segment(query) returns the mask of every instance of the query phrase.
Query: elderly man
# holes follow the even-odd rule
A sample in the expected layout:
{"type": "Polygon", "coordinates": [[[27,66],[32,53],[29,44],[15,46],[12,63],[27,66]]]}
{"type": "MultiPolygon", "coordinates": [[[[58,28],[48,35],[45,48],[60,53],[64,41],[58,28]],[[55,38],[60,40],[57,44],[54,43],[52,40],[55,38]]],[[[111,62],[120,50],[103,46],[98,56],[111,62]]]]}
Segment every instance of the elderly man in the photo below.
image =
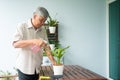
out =
{"type": "Polygon", "coordinates": [[[33,17],[27,21],[22,23],[18,24],[16,33],[15,33],[13,42],[13,46],[18,49],[18,54],[16,62],[16,67],[18,71],[18,74],[19,80],[38,80],[39,76],[39,69],[42,63],[43,51],[45,50],[47,54],[53,65],[57,63],[56,62],[52,56],[50,50],[49,51],[49,46],[47,44],[48,40],[45,28],[45,26],[43,26],[44,23],[47,19],[49,15],[48,11],[43,7],[38,7],[33,14],[33,17]]]}

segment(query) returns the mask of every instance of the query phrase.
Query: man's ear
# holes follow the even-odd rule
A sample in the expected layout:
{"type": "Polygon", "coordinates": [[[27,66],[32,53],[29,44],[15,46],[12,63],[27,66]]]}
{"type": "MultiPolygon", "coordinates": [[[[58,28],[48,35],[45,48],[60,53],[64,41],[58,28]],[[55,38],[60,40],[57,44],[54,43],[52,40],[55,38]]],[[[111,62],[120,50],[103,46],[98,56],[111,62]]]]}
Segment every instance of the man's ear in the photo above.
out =
{"type": "Polygon", "coordinates": [[[34,20],[37,16],[35,13],[33,16],[34,20]]]}

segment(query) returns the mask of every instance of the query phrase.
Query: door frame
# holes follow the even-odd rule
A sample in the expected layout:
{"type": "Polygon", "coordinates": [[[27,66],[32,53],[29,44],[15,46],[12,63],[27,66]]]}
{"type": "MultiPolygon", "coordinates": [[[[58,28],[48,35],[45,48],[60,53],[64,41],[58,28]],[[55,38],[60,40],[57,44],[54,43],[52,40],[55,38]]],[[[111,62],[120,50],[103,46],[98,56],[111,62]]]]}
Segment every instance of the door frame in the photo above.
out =
{"type": "Polygon", "coordinates": [[[115,1],[117,0],[106,0],[106,52],[107,58],[106,56],[106,61],[107,65],[106,63],[107,68],[106,66],[107,78],[110,80],[114,80],[109,77],[110,76],[109,67],[109,62],[110,64],[109,59],[109,4],[114,2],[115,1]]]}
{"type": "Polygon", "coordinates": [[[110,72],[109,74],[109,4],[114,2],[115,1],[117,0],[106,0],[106,56],[107,54],[106,63],[107,63],[106,66],[107,66],[106,69],[107,74],[107,78],[111,79],[109,76],[110,72]]]}

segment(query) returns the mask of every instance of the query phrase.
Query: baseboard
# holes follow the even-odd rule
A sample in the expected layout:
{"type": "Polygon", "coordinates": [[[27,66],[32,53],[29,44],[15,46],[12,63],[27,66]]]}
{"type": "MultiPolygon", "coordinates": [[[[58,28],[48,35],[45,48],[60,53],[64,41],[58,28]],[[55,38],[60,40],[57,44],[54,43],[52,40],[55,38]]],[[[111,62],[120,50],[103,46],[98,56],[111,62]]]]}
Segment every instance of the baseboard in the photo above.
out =
{"type": "Polygon", "coordinates": [[[115,79],[109,78],[107,79],[109,80],[113,80],[115,79]]]}

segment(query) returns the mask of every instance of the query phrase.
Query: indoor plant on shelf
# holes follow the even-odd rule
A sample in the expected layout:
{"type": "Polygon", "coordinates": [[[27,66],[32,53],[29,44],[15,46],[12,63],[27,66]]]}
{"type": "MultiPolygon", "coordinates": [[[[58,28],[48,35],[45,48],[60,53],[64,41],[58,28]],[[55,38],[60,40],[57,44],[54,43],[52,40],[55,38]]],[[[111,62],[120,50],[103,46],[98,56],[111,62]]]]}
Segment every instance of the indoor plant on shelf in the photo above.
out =
{"type": "Polygon", "coordinates": [[[56,41],[54,40],[49,40],[49,43],[51,50],[54,50],[56,41]]]}
{"type": "Polygon", "coordinates": [[[56,29],[57,26],[59,22],[55,19],[54,19],[50,16],[49,15],[47,22],[47,23],[49,27],[49,32],[51,33],[55,33],[56,29]]]}
{"type": "Polygon", "coordinates": [[[64,65],[62,59],[65,53],[65,50],[69,48],[69,46],[62,48],[60,46],[56,47],[53,51],[52,49],[52,54],[53,54],[57,63],[58,64],[54,65],[53,66],[54,75],[63,75],[64,65]]]}

